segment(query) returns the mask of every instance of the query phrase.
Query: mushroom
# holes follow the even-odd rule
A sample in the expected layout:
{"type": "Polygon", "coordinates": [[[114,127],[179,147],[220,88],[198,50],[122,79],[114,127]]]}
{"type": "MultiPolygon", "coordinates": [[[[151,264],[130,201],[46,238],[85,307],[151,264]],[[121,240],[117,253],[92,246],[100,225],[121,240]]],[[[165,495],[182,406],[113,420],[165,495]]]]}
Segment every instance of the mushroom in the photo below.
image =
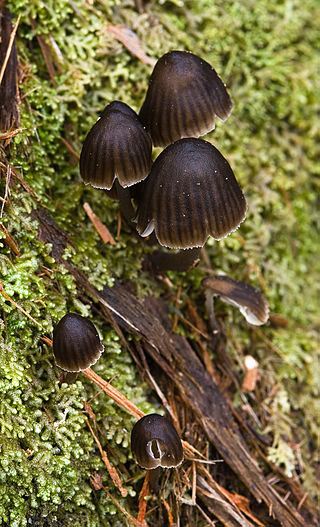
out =
{"type": "Polygon", "coordinates": [[[131,433],[131,449],[133,457],[138,464],[143,468],[147,470],[156,469],[157,467],[168,468],[178,467],[183,461],[183,450],[181,440],[173,424],[166,418],[157,414],[150,414],[141,418],[134,426],[131,433]]]}
{"type": "Polygon", "coordinates": [[[56,365],[68,372],[79,372],[86,369],[95,364],[103,352],[104,348],[100,341],[98,333],[93,323],[80,315],[72,313],[68,313],[58,323],[53,332],[53,349],[56,365]]]}
{"type": "Polygon", "coordinates": [[[114,198],[116,189],[121,209],[126,219],[130,221],[134,214],[130,198],[130,193],[127,188],[145,179],[150,171],[152,160],[151,156],[152,150],[151,138],[140,121],[138,115],[127,105],[119,101],[115,101],[106,106],[98,120],[88,133],[83,145],[80,157],[80,173],[85,183],[101,189],[112,190],[111,194],[114,198]]]}
{"type": "Polygon", "coordinates": [[[245,218],[247,207],[245,198],[227,161],[218,150],[210,143],[201,139],[189,138],[182,139],[167,147],[158,157],[154,163],[150,174],[143,184],[143,195],[140,199],[136,217],[138,233],[144,237],[154,232],[159,243],[169,248],[184,249],[191,249],[191,251],[183,251],[177,254],[158,252],[152,256],[152,263],[159,269],[185,270],[196,257],[210,235],[219,240],[238,228],[240,224],[245,218]],[[188,260],[186,267],[183,263],[186,255],[188,260]]]}
{"type": "Polygon", "coordinates": [[[120,406],[133,415],[137,420],[146,415],[120,392],[109,383],[104,380],[92,370],[90,366],[96,363],[105,348],[100,341],[98,333],[93,323],[80,315],[72,313],[68,313],[59,321],[53,332],[53,337],[52,344],[56,365],[67,372],[72,372],[67,374],[67,382],[74,380],[74,372],[81,372],[92,381],[98,385],[102,390],[120,406]]]}
{"type": "Polygon", "coordinates": [[[154,146],[166,146],[183,137],[198,137],[214,129],[216,117],[224,121],[229,117],[233,107],[233,103],[227,92],[224,84],[219,76],[209,63],[192,53],[184,51],[170,51],[161,57],[156,64],[150,78],[148,90],[139,114],[142,122],[151,136],[154,146]]]}
{"type": "Polygon", "coordinates": [[[259,290],[248,284],[234,279],[225,275],[215,275],[202,280],[203,287],[206,288],[206,304],[209,315],[209,319],[211,327],[216,334],[219,330],[215,320],[213,306],[213,296],[219,296],[223,301],[238,307],[242,315],[246,318],[247,322],[253,325],[261,325],[267,323],[269,316],[269,307],[267,301],[264,296],[259,290]]]}

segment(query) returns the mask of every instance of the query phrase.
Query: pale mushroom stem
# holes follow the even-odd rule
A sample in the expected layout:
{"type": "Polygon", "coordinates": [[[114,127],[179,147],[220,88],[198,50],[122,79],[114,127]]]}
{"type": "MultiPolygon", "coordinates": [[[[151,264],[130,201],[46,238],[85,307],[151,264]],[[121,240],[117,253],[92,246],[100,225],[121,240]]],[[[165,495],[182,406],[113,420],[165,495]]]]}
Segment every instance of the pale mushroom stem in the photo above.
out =
{"type": "Polygon", "coordinates": [[[120,205],[120,210],[121,214],[128,224],[136,229],[136,224],[132,221],[136,214],[132,204],[130,191],[129,187],[123,188],[119,183],[116,178],[115,183],[117,192],[120,205]]]}
{"type": "Polygon", "coordinates": [[[214,335],[217,335],[221,332],[220,327],[216,319],[214,309],[214,294],[211,290],[207,289],[205,291],[205,306],[209,319],[209,324],[212,331],[214,335]]]}
{"type": "Polygon", "coordinates": [[[148,258],[151,263],[153,268],[158,271],[164,271],[171,270],[180,272],[189,270],[193,266],[200,255],[201,248],[197,247],[195,248],[181,250],[177,253],[171,253],[158,250],[154,251],[148,258]]]}
{"type": "Polygon", "coordinates": [[[109,383],[107,382],[94,372],[91,368],[87,368],[81,372],[101,388],[109,397],[115,401],[118,406],[120,406],[126,410],[137,419],[139,419],[145,416],[145,413],[140,410],[129,400],[120,392],[109,383]]]}

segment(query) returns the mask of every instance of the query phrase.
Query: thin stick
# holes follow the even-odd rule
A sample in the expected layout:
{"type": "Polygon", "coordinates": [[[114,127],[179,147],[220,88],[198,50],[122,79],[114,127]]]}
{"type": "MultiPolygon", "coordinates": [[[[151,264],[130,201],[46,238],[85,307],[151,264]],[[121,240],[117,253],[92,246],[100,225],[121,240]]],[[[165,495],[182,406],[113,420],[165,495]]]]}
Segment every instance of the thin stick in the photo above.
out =
{"type": "MultiPolygon", "coordinates": [[[[137,419],[143,418],[146,414],[140,410],[129,400],[120,392],[109,383],[102,378],[94,372],[91,368],[87,368],[81,372],[98,386],[112,399],[120,406],[128,411],[132,415],[137,419]]],[[[47,337],[42,337],[42,340],[46,342],[51,348],[53,347],[52,340],[47,337]]]]}
{"type": "Polygon", "coordinates": [[[72,146],[65,138],[61,137],[60,139],[66,147],[72,154],[78,161],[80,159],[80,155],[72,146]]]}
{"type": "Polygon", "coordinates": [[[5,292],[3,286],[3,285],[0,281],[0,293],[10,302],[18,309],[24,314],[37,325],[43,329],[44,329],[42,325],[38,322],[21,307],[8,295],[5,292]]]}
{"type": "Polygon", "coordinates": [[[84,203],[83,207],[94,227],[102,239],[104,243],[109,243],[112,245],[116,245],[116,243],[113,237],[108,229],[102,222],[99,217],[95,214],[88,203],[84,203]]]}
{"type": "Polygon", "coordinates": [[[5,205],[9,193],[9,189],[11,174],[11,166],[8,164],[6,168],[6,181],[5,192],[3,200],[1,207],[0,218],[2,218],[5,205]]]}
{"type": "Polygon", "coordinates": [[[135,527],[147,527],[145,520],[142,523],[137,521],[134,517],[129,514],[126,510],[112,495],[107,489],[105,486],[102,486],[103,490],[105,491],[107,495],[114,503],[125,516],[135,527]]]}
{"type": "Polygon", "coordinates": [[[117,230],[117,235],[116,233],[117,238],[119,237],[121,232],[121,228],[122,220],[120,211],[118,211],[117,215],[118,219],[117,230]]]}
{"type": "Polygon", "coordinates": [[[2,141],[8,139],[10,139],[14,137],[19,134],[22,130],[25,130],[25,128],[16,128],[16,129],[8,131],[5,132],[0,134],[0,140],[2,141]]]}
{"type": "Polygon", "coordinates": [[[90,424],[88,419],[86,419],[86,422],[95,441],[99,449],[101,456],[102,459],[105,464],[111,478],[115,486],[119,489],[121,494],[123,497],[127,496],[127,490],[123,487],[119,476],[115,468],[111,464],[109,460],[105,451],[103,450],[99,440],[95,434],[90,424]]]}
{"type": "Polygon", "coordinates": [[[143,485],[139,495],[139,510],[137,519],[140,523],[144,521],[145,519],[146,512],[147,506],[147,502],[145,498],[149,496],[149,486],[150,472],[151,471],[147,470],[143,485]]]}
{"type": "MultiPolygon", "coordinates": [[[[174,304],[174,306],[178,311],[178,308],[180,301],[182,286],[182,280],[181,280],[178,288],[177,293],[174,304]]],[[[179,315],[178,314],[176,310],[173,318],[172,331],[173,332],[175,332],[177,328],[179,315]]]]}
{"type": "Polygon", "coordinates": [[[4,232],[5,236],[4,240],[12,251],[18,256],[20,256],[20,252],[18,247],[16,243],[4,225],[0,225],[0,229],[4,232]]]}
{"type": "Polygon", "coordinates": [[[196,502],[196,492],[197,480],[196,465],[194,461],[192,463],[192,502],[195,506],[196,502]]]}
{"type": "Polygon", "coordinates": [[[0,73],[0,85],[1,85],[4,75],[7,64],[9,60],[12,49],[13,44],[17,29],[20,21],[21,15],[19,15],[16,23],[11,33],[9,42],[6,54],[0,73]]]}
{"type": "Polygon", "coordinates": [[[146,414],[140,410],[129,400],[120,392],[94,372],[91,368],[86,368],[88,369],[82,371],[82,373],[96,384],[102,388],[105,393],[111,398],[120,406],[126,410],[137,419],[141,419],[146,414]]]}
{"type": "Polygon", "coordinates": [[[164,498],[163,500],[162,500],[167,512],[168,516],[168,523],[169,527],[173,527],[175,524],[174,522],[172,513],[170,507],[168,503],[164,498]]]}

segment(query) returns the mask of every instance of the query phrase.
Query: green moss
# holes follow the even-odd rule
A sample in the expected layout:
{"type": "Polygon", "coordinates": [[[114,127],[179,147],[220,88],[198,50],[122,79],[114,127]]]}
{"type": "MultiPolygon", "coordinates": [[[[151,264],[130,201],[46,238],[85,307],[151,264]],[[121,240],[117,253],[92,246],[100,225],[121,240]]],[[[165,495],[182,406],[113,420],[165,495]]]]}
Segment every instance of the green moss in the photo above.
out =
{"type": "MultiPolygon", "coordinates": [[[[143,253],[149,250],[124,228],[113,247],[103,244],[85,214],[83,204],[87,201],[116,238],[118,206],[100,191],[83,186],[76,161],[60,138],[65,138],[78,153],[86,133],[106,104],[117,98],[139,109],[151,69],[134,57],[106,31],[107,23],[124,24],[136,32],[149,56],[157,58],[170,49],[190,49],[212,63],[229,87],[236,107],[226,123],[217,123],[216,130],[208,137],[229,160],[249,202],[248,218],[238,231],[219,243],[209,240],[206,249],[214,270],[222,271],[257,286],[266,283],[266,293],[272,310],[286,315],[292,321],[287,329],[264,331],[281,355],[256,338],[238,313],[223,305],[240,346],[258,356],[264,375],[260,385],[267,395],[270,386],[281,383],[276,399],[264,400],[269,423],[263,423],[274,437],[270,458],[290,471],[300,462],[290,443],[301,442],[302,474],[306,488],[314,493],[314,448],[318,434],[319,381],[312,365],[319,359],[316,348],[320,281],[317,196],[319,189],[319,143],[316,139],[319,86],[315,75],[320,63],[314,51],[318,45],[317,8],[316,0],[285,2],[272,1],[154,1],[146,3],[146,13],[138,14],[134,1],[94,3],[62,0],[45,2],[17,0],[7,2],[14,16],[21,15],[17,44],[23,73],[21,89],[21,133],[14,139],[11,160],[35,192],[34,197],[14,181],[2,221],[17,244],[21,255],[15,257],[1,237],[0,269],[4,290],[15,302],[43,326],[43,331],[4,297],[0,297],[5,334],[0,347],[0,519],[11,526],[24,526],[31,517],[36,525],[59,525],[124,525],[123,517],[102,491],[93,491],[89,483],[90,473],[100,470],[106,483],[113,489],[85,421],[81,402],[95,395],[96,389],[83,378],[70,386],[59,386],[51,352],[41,339],[68,310],[92,317],[89,307],[79,299],[74,281],[62,265],[56,264],[50,255],[50,248],[37,241],[37,226],[29,214],[40,204],[46,206],[58,224],[67,230],[78,251],[69,248],[64,255],[89,274],[98,289],[115,278],[134,281],[140,295],[166,293],[162,284],[156,284],[140,269],[143,253]],[[51,52],[56,72],[52,83],[36,36],[42,34],[51,52]]],[[[95,368],[105,379],[117,375],[114,384],[145,411],[151,411],[155,405],[114,332],[98,318],[94,318],[107,349],[95,368]]],[[[131,463],[128,440],[133,420],[100,394],[91,403],[102,432],[103,445],[111,445],[113,464],[125,463],[135,477],[140,471],[131,463]]],[[[205,317],[200,282],[207,272],[202,264],[188,275],[169,274],[175,292],[183,276],[181,311],[190,295],[205,317]]],[[[136,507],[131,500],[118,499],[128,509],[136,507]]],[[[1,196],[5,186],[1,180],[1,196]]]]}

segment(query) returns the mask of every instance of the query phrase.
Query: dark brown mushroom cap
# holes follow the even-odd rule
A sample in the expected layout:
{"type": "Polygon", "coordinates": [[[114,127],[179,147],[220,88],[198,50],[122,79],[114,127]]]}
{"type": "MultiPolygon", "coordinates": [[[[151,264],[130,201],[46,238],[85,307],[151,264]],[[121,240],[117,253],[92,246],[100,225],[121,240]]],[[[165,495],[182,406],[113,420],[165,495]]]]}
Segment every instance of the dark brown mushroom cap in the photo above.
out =
{"type": "Polygon", "coordinates": [[[244,219],[246,214],[246,201],[229,164],[219,151],[211,144],[200,139],[190,138],[180,140],[166,148],[159,156],[154,163],[150,174],[143,184],[144,189],[137,213],[137,230],[141,236],[146,236],[154,230],[159,243],[170,248],[190,248],[203,246],[210,235],[219,240],[234,231],[244,219]]]}
{"type": "Polygon", "coordinates": [[[173,424],[166,418],[157,414],[151,414],[143,417],[134,425],[131,435],[131,448],[132,454],[136,462],[144,469],[154,469],[160,466],[164,468],[172,468],[181,464],[183,460],[183,450],[180,438],[173,424]]]}
{"type": "Polygon", "coordinates": [[[56,364],[64,370],[71,372],[76,372],[84,370],[88,368],[98,360],[104,348],[100,341],[98,333],[93,323],[89,320],[77,314],[72,313],[68,313],[58,323],[53,332],[53,351],[56,364]]]}
{"type": "Polygon", "coordinates": [[[152,146],[151,138],[145,129],[136,113],[127,105],[119,101],[114,101],[103,110],[100,118],[90,130],[84,142],[80,157],[80,173],[85,183],[96,187],[110,190],[116,177],[122,187],[128,187],[142,180],[148,175],[152,162],[151,156],[152,146]]]}
{"type": "Polygon", "coordinates": [[[269,317],[269,307],[267,301],[264,296],[259,290],[248,284],[240,281],[235,280],[228,276],[224,275],[215,275],[202,280],[203,287],[208,288],[216,295],[226,302],[236,306],[249,323],[255,325],[261,325],[266,323],[269,317]]]}
{"type": "Polygon", "coordinates": [[[211,65],[199,57],[189,52],[183,51],[172,51],[162,56],[157,62],[150,78],[148,90],[139,114],[142,122],[151,136],[154,146],[166,146],[183,137],[198,137],[214,129],[216,116],[223,121],[228,118],[234,106],[221,79],[211,65]]]}

